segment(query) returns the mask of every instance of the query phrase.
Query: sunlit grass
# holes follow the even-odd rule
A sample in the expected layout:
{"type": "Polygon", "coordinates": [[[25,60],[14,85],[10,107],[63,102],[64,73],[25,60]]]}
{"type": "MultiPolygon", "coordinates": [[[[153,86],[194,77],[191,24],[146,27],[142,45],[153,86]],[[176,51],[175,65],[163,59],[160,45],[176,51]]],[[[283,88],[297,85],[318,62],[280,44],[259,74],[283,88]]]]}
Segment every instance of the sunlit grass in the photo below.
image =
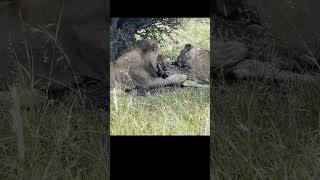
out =
{"type": "Polygon", "coordinates": [[[111,108],[110,106],[111,117],[110,121],[111,127],[111,135],[210,135],[209,110],[210,110],[209,101],[209,89],[202,89],[184,88],[186,89],[164,90],[155,94],[148,94],[145,96],[129,96],[125,94],[119,95],[115,95],[111,97],[111,108]]]}
{"type": "Polygon", "coordinates": [[[164,38],[165,42],[160,45],[161,49],[161,54],[165,55],[171,59],[176,59],[179,54],[181,49],[183,48],[185,44],[190,44],[190,43],[198,47],[204,48],[210,50],[210,18],[184,18],[183,21],[182,28],[173,31],[172,36],[172,38],[169,37],[165,35],[164,34],[164,38]]]}

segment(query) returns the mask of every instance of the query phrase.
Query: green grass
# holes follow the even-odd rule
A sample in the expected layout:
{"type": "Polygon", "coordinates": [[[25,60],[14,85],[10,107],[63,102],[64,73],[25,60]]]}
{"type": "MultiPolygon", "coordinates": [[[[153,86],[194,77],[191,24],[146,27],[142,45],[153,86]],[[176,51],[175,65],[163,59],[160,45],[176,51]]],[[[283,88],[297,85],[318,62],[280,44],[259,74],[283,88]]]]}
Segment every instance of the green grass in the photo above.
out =
{"type": "Polygon", "coordinates": [[[154,94],[148,94],[145,96],[129,96],[125,94],[116,94],[111,97],[111,108],[110,106],[111,117],[110,121],[111,127],[111,135],[209,135],[210,124],[209,119],[209,90],[187,88],[183,89],[166,90],[165,87],[162,91],[154,94]]]}
{"type": "Polygon", "coordinates": [[[320,175],[320,107],[319,86],[314,85],[284,84],[280,85],[260,84],[256,82],[239,82],[235,84],[213,89],[213,118],[211,124],[211,179],[298,179],[319,179],[320,175]]]}
{"type": "Polygon", "coordinates": [[[19,179],[31,179],[35,180],[40,179],[108,179],[109,169],[107,162],[108,160],[105,156],[100,141],[102,137],[106,137],[101,121],[93,110],[85,107],[83,103],[79,101],[79,96],[74,96],[71,94],[67,100],[63,102],[58,106],[49,101],[45,101],[34,108],[28,109],[23,108],[17,111],[12,111],[13,107],[5,106],[0,106],[0,179],[6,179],[10,180],[19,179]]]}
{"type": "Polygon", "coordinates": [[[160,45],[161,50],[161,54],[162,54],[171,59],[176,59],[184,45],[190,43],[196,46],[197,47],[206,48],[204,49],[210,50],[210,18],[183,18],[182,28],[180,29],[174,30],[172,34],[172,38],[167,37],[169,36],[164,36],[164,41],[165,42],[160,45]]]}

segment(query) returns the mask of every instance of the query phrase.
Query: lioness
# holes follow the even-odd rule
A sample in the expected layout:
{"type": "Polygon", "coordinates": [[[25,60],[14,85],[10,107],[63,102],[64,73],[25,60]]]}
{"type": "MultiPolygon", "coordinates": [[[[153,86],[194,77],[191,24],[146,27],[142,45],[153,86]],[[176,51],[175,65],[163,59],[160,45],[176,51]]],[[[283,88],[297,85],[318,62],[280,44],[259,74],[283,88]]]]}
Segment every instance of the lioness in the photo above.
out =
{"type": "Polygon", "coordinates": [[[210,51],[201,48],[197,48],[190,44],[186,44],[182,50],[181,50],[179,55],[177,59],[177,63],[176,64],[180,67],[187,66],[185,65],[190,66],[192,70],[192,74],[194,74],[195,78],[200,81],[209,82],[210,78],[210,51]]]}
{"type": "Polygon", "coordinates": [[[147,40],[142,40],[136,43],[133,48],[122,55],[115,61],[110,63],[110,75],[111,89],[113,89],[117,83],[121,88],[128,89],[138,88],[147,89],[160,86],[167,85],[178,84],[183,82],[187,80],[187,75],[175,75],[169,76],[165,78],[159,76],[159,67],[158,60],[162,60],[161,57],[158,59],[159,45],[153,40],[147,40]]]}

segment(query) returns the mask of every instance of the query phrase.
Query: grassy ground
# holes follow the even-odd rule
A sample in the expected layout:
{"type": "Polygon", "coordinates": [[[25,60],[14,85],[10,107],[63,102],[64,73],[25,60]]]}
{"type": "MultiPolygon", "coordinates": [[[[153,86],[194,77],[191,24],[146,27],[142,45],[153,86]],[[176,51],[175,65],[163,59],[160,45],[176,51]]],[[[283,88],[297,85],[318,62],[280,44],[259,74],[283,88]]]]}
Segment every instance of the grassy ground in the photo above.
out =
{"type": "Polygon", "coordinates": [[[164,38],[165,42],[160,44],[161,55],[162,54],[171,59],[176,59],[184,45],[190,43],[198,47],[201,47],[210,50],[210,19],[208,18],[183,18],[182,28],[173,31],[172,38],[170,38],[166,36],[162,37],[164,38]],[[174,39],[175,41],[172,40],[174,39]]]}
{"type": "MultiPolygon", "coordinates": [[[[118,94],[112,97],[110,105],[111,107],[110,111],[111,135],[209,135],[209,113],[210,109],[209,96],[209,89],[183,88],[185,89],[178,88],[174,90],[166,90],[166,88],[162,88],[161,92],[143,97],[118,94]]],[[[176,58],[186,43],[191,43],[198,47],[210,49],[210,18],[184,18],[183,21],[182,28],[174,31],[173,39],[177,42],[172,41],[169,37],[163,37],[166,41],[160,44],[161,54],[171,59],[176,59],[176,58]]]]}
{"type": "Polygon", "coordinates": [[[211,179],[318,179],[320,176],[320,135],[320,101],[319,92],[320,86],[316,86],[293,84],[274,85],[262,84],[255,82],[240,82],[235,84],[213,89],[212,101],[213,105],[213,120],[211,123],[211,179]]]}
{"type": "Polygon", "coordinates": [[[209,135],[210,126],[209,117],[210,106],[209,105],[209,89],[198,89],[187,88],[183,89],[168,90],[163,89],[162,92],[154,94],[149,94],[144,97],[140,96],[129,96],[124,94],[120,95],[115,95],[111,97],[112,101],[110,109],[111,115],[110,123],[111,125],[111,135],[209,135]]]}
{"type": "Polygon", "coordinates": [[[80,102],[78,95],[70,94],[68,99],[57,106],[47,100],[34,108],[17,110],[16,106],[0,106],[0,179],[9,179],[7,180],[21,179],[107,179],[109,174],[108,160],[105,153],[102,149],[101,142],[101,138],[106,136],[101,120],[104,117],[99,118],[98,114],[89,108],[85,108],[84,104],[80,102]]]}

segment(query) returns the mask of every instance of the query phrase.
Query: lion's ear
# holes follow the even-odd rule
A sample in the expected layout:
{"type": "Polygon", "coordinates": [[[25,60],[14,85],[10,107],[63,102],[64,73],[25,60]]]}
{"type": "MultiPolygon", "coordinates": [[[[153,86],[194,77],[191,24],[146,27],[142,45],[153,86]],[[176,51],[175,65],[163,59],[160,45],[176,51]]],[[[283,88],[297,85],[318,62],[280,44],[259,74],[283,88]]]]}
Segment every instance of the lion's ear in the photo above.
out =
{"type": "Polygon", "coordinates": [[[190,50],[192,47],[192,45],[190,44],[186,44],[184,48],[187,50],[190,50]]]}

